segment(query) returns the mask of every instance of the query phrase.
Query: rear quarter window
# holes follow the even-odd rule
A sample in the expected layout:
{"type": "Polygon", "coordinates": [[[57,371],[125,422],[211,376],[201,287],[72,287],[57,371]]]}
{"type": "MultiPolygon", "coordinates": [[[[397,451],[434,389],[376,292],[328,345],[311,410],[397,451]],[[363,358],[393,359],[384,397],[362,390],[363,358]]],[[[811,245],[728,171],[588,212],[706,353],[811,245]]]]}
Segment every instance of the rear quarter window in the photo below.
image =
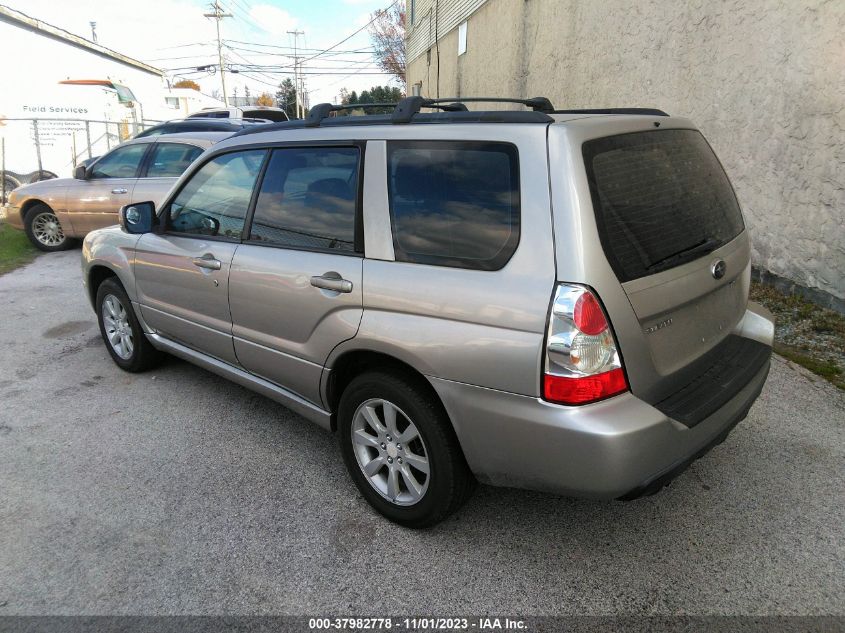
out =
{"type": "Polygon", "coordinates": [[[583,154],[602,247],[619,280],[623,282],[650,275],[704,256],[736,237],[744,228],[741,212],[731,185],[721,165],[703,136],[696,130],[669,129],[625,134],[592,140],[583,144],[583,154]]]}
{"type": "Polygon", "coordinates": [[[512,256],[519,241],[520,225],[519,168],[516,146],[503,143],[434,141],[388,142],[388,189],[395,257],[397,261],[480,270],[496,270],[502,268],[512,256]]]}

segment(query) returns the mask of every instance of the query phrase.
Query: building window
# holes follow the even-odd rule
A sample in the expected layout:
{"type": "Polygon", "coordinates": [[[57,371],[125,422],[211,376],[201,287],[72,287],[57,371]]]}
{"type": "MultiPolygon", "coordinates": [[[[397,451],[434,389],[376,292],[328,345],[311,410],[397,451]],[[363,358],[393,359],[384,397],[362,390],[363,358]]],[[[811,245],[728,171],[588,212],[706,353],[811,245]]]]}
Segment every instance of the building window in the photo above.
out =
{"type": "Polygon", "coordinates": [[[167,106],[174,109],[178,109],[179,107],[179,98],[177,97],[165,97],[165,102],[167,106]]]}
{"type": "Polygon", "coordinates": [[[458,54],[459,56],[467,52],[467,22],[465,21],[459,25],[458,36],[458,54]]]}

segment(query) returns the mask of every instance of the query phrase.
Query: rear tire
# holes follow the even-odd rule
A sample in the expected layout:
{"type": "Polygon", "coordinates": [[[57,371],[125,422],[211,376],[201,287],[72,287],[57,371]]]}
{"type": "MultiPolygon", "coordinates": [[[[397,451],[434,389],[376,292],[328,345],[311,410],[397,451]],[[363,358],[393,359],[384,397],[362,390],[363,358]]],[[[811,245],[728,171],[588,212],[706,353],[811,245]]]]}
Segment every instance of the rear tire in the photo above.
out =
{"type": "Polygon", "coordinates": [[[73,243],[72,239],[65,235],[64,230],[54,211],[47,204],[39,203],[28,209],[24,219],[24,225],[26,234],[35,247],[46,252],[53,252],[66,250],[72,247],[73,243]]]}
{"type": "Polygon", "coordinates": [[[113,277],[102,282],[97,290],[96,305],[98,322],[105,345],[114,362],[123,370],[135,373],[151,369],[161,361],[162,354],[154,348],[145,335],[135,314],[128,296],[120,283],[113,277]]]}
{"type": "Polygon", "coordinates": [[[390,520],[409,528],[425,528],[439,523],[459,508],[471,494],[476,483],[466,463],[450,423],[439,402],[423,388],[413,376],[370,372],[354,378],[342,394],[338,411],[338,430],[341,452],[349,473],[364,498],[379,512],[390,520]]]}

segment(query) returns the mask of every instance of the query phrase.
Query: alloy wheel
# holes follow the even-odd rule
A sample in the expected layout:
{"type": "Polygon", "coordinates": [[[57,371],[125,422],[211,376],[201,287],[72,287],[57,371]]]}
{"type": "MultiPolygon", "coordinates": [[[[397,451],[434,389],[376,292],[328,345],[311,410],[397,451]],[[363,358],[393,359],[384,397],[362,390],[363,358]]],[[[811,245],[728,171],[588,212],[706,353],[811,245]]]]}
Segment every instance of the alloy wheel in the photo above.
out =
{"type": "Polygon", "coordinates": [[[32,233],[38,241],[45,246],[52,247],[59,246],[64,243],[66,238],[60,223],[56,215],[48,210],[37,215],[32,221],[32,233]]]}
{"type": "Polygon", "coordinates": [[[351,427],[352,448],[357,462],[370,485],[384,498],[397,505],[410,506],[420,501],[426,493],[430,479],[430,467],[427,449],[415,424],[398,406],[386,400],[377,398],[364,401],[355,412],[351,427]]]}
{"type": "Polygon", "coordinates": [[[113,350],[121,359],[128,360],[132,356],[134,349],[134,341],[132,329],[127,310],[116,296],[109,294],[104,297],[102,304],[101,312],[107,338],[113,350]]]}

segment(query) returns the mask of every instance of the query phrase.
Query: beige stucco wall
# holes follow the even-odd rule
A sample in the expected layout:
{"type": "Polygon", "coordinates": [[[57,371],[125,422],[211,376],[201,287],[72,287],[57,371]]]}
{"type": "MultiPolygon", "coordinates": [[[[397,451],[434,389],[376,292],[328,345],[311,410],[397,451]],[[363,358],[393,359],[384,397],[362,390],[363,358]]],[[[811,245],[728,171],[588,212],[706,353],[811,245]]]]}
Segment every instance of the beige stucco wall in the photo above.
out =
{"type": "MultiPolygon", "coordinates": [[[[694,119],[714,147],[733,181],[752,233],[754,262],[760,267],[808,287],[824,291],[841,305],[845,297],[845,2],[841,0],[672,1],[666,0],[603,0],[489,0],[468,19],[467,53],[457,57],[457,28],[440,38],[440,96],[548,96],[558,108],[633,106],[652,106],[694,119]]],[[[422,95],[437,95],[437,52],[432,49],[430,66],[425,53],[408,63],[408,86],[422,80],[422,95]]]]}

